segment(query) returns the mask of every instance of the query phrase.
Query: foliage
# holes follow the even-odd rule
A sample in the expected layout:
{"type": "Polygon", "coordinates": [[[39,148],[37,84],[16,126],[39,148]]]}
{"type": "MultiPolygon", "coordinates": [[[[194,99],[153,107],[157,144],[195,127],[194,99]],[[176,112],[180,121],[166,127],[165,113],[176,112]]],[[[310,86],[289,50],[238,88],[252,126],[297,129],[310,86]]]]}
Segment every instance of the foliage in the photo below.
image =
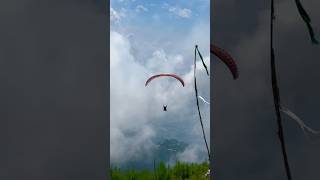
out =
{"type": "Polygon", "coordinates": [[[152,172],[152,170],[122,170],[118,168],[115,167],[111,168],[110,174],[111,178],[111,180],[208,180],[211,178],[209,177],[204,177],[207,172],[209,168],[209,164],[207,163],[196,164],[194,163],[187,163],[177,162],[174,166],[170,167],[171,166],[166,166],[165,163],[159,163],[152,172]]]}

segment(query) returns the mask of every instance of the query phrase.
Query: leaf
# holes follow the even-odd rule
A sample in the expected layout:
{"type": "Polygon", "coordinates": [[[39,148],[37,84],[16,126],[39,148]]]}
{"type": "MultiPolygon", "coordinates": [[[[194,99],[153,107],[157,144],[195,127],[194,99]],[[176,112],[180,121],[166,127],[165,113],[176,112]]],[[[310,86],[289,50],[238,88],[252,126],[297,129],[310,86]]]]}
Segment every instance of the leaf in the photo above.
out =
{"type": "Polygon", "coordinates": [[[209,76],[209,72],[205,63],[204,62],[203,58],[199,50],[197,45],[196,44],[196,49],[200,58],[205,69],[208,76],[209,76]]]}
{"type": "Polygon", "coordinates": [[[311,19],[306,11],[303,7],[301,2],[299,1],[301,0],[295,0],[296,5],[298,9],[300,15],[306,24],[310,35],[311,40],[313,44],[319,44],[319,42],[315,36],[313,29],[311,25],[311,19]]]}

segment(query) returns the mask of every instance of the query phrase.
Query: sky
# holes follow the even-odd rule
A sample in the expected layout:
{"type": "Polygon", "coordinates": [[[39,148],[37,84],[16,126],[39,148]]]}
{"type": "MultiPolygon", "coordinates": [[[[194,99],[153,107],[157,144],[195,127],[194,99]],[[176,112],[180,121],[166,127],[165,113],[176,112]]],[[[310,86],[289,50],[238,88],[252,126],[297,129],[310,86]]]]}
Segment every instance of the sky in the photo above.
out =
{"type": "MultiPolygon", "coordinates": [[[[206,150],[197,113],[193,83],[193,72],[194,46],[198,44],[206,63],[210,65],[209,49],[210,39],[210,10],[209,1],[151,1],[129,0],[112,0],[110,8],[110,88],[110,155],[111,163],[120,165],[129,161],[136,160],[151,153],[159,140],[174,138],[189,144],[186,150],[178,155],[179,160],[189,162],[201,162],[206,160],[206,150]],[[153,81],[145,88],[144,83],[150,76],[159,73],[173,73],[182,77],[186,84],[183,88],[178,81],[164,78],[153,81]],[[165,103],[168,107],[168,111],[164,112],[162,107],[165,103]]],[[[210,97],[210,79],[198,61],[197,70],[199,94],[209,101],[210,97]]],[[[205,131],[209,141],[210,127],[210,106],[200,100],[205,126],[205,131]]]]}

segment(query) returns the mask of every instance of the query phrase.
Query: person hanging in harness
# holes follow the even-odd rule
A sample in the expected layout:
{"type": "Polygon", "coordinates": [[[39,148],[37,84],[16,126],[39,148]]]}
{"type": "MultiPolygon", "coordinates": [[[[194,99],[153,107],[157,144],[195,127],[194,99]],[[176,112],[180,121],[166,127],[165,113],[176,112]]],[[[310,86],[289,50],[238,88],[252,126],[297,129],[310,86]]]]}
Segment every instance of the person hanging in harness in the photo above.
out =
{"type": "Polygon", "coordinates": [[[163,105],[163,111],[167,111],[167,105],[163,105]]]}

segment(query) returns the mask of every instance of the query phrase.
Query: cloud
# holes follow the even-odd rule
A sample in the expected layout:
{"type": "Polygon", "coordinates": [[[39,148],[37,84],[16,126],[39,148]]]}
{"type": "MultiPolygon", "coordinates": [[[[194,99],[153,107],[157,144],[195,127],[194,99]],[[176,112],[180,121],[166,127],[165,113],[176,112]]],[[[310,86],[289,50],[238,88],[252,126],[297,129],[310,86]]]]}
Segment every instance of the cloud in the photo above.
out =
{"type": "MultiPolygon", "coordinates": [[[[130,52],[131,46],[130,41],[123,35],[117,32],[111,32],[110,35],[111,68],[110,76],[111,98],[110,116],[111,124],[110,133],[111,141],[110,145],[111,151],[111,163],[123,163],[140,157],[149,153],[154,147],[153,139],[158,136],[164,138],[175,138],[182,137],[186,134],[191,137],[198,136],[196,141],[188,141],[193,149],[195,145],[200,149],[205,149],[204,144],[196,142],[202,140],[202,135],[196,111],[193,84],[193,65],[191,64],[187,73],[181,75],[185,81],[186,87],[183,87],[178,83],[169,79],[160,79],[146,87],[144,85],[146,79],[155,73],[164,72],[177,72],[176,68],[180,66],[184,61],[183,56],[176,54],[168,54],[162,49],[154,51],[152,55],[144,65],[138,62],[130,52]],[[168,112],[163,113],[162,108],[163,103],[168,103],[168,112]]],[[[200,61],[197,66],[198,82],[199,86],[207,92],[209,91],[208,77],[206,75],[200,61]]],[[[203,112],[205,119],[206,132],[209,136],[209,106],[202,104],[204,110],[203,112]]],[[[207,56],[205,60],[209,66],[209,57],[207,56]]],[[[203,155],[200,151],[191,151],[200,153],[196,157],[203,155]]],[[[199,158],[192,158],[198,161],[199,158]]],[[[207,96],[209,94],[203,93],[207,96]]]]}
{"type": "Polygon", "coordinates": [[[148,8],[147,8],[142,5],[137,5],[135,10],[137,11],[135,12],[147,12],[148,10],[148,8]]]}
{"type": "Polygon", "coordinates": [[[176,16],[180,17],[181,18],[190,18],[192,15],[192,11],[190,9],[177,7],[169,5],[168,3],[164,3],[162,6],[162,8],[167,9],[168,11],[176,16]]]}
{"type": "Polygon", "coordinates": [[[146,100],[147,95],[143,86],[145,79],[148,75],[145,69],[134,61],[134,57],[130,53],[130,43],[125,37],[120,34],[112,31],[110,34],[110,82],[111,86],[110,95],[111,101],[110,117],[111,123],[110,134],[111,144],[110,142],[111,154],[111,162],[115,162],[119,163],[124,162],[129,159],[137,158],[137,155],[143,153],[147,152],[152,145],[151,139],[154,135],[154,131],[152,129],[147,123],[148,118],[146,110],[148,109],[146,100]]]}
{"type": "MultiPolygon", "coordinates": [[[[200,49],[207,65],[210,66],[209,47],[209,23],[202,19],[191,25],[187,32],[182,33],[177,33],[167,34],[152,28],[142,28],[136,27],[135,20],[125,25],[121,23],[121,28],[112,30],[110,34],[110,47],[111,57],[110,68],[111,102],[110,113],[111,127],[110,131],[111,141],[111,162],[121,164],[132,160],[136,160],[140,157],[147,157],[155,146],[155,140],[166,138],[174,138],[189,144],[184,156],[193,152],[192,156],[186,161],[199,161],[205,159],[207,155],[203,138],[195,101],[193,71],[193,53],[195,44],[200,45],[200,49]],[[143,86],[147,78],[158,73],[174,73],[182,77],[186,83],[184,88],[181,84],[170,78],[160,78],[152,82],[147,87],[143,86]],[[164,113],[161,108],[164,104],[168,106],[168,111],[164,113]]],[[[197,81],[199,89],[199,94],[206,99],[210,99],[210,86],[209,79],[200,61],[197,61],[197,81]]],[[[210,141],[210,106],[200,102],[204,123],[207,140],[210,141]]],[[[171,10],[170,14],[175,14],[176,16],[191,17],[192,12],[185,9],[177,8],[171,10]]],[[[144,8],[139,6],[138,11],[142,12],[144,8]]],[[[167,7],[165,12],[169,11],[169,7],[167,7]]],[[[181,154],[181,158],[185,157],[181,154]]]]}
{"type": "Polygon", "coordinates": [[[192,14],[192,11],[190,9],[184,8],[183,9],[174,7],[171,7],[167,10],[170,10],[168,11],[182,18],[190,18],[192,14]]]}
{"type": "Polygon", "coordinates": [[[208,158],[205,156],[199,156],[199,154],[202,154],[207,152],[203,151],[203,147],[201,146],[191,145],[189,146],[188,146],[184,152],[180,153],[177,155],[177,159],[182,162],[190,162],[188,163],[197,162],[203,162],[207,160],[208,158]]]}
{"type": "Polygon", "coordinates": [[[116,23],[120,22],[120,20],[126,16],[124,12],[122,10],[121,12],[117,11],[111,7],[110,10],[110,21],[116,23]]]}
{"type": "Polygon", "coordinates": [[[151,57],[152,58],[148,59],[146,66],[148,67],[148,69],[155,73],[158,72],[162,72],[171,73],[176,71],[178,66],[179,68],[183,63],[184,58],[183,57],[181,54],[175,54],[173,55],[169,54],[169,55],[162,49],[158,49],[153,52],[151,57]]]}

